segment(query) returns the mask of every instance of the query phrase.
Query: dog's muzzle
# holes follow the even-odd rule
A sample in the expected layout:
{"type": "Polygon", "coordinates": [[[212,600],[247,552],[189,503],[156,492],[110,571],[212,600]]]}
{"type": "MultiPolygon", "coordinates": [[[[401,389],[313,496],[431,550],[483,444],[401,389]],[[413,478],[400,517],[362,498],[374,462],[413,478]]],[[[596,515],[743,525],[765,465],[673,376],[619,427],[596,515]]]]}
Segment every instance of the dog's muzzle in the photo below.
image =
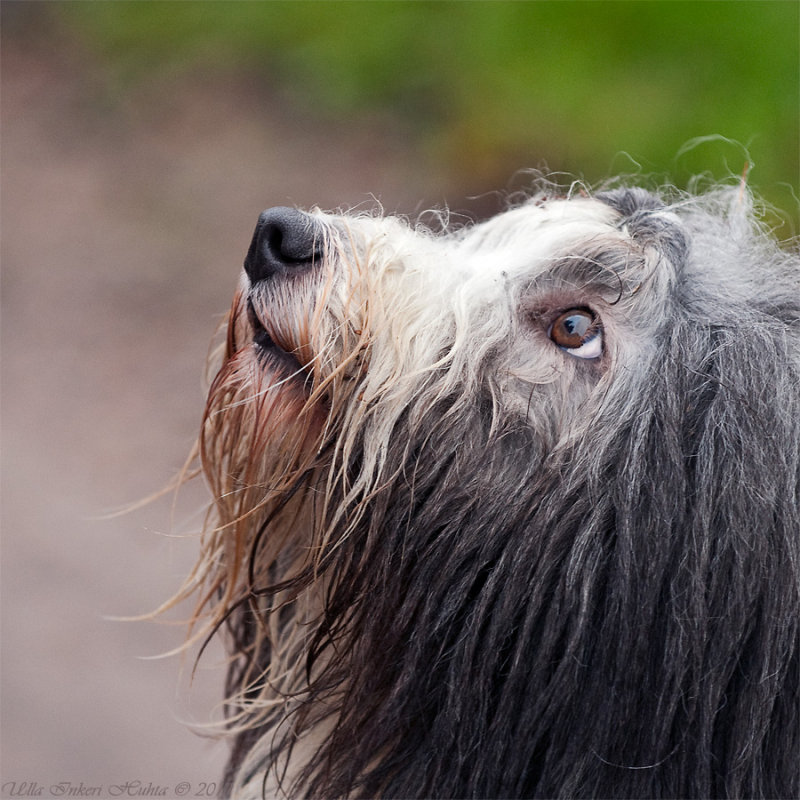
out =
{"type": "MultiPolygon", "coordinates": [[[[292,283],[294,279],[311,277],[313,271],[319,271],[324,261],[324,227],[315,216],[287,207],[275,207],[261,213],[244,262],[244,269],[251,285],[247,297],[247,314],[253,341],[262,364],[268,365],[284,379],[296,379],[305,383],[309,376],[308,366],[314,358],[303,330],[309,326],[296,319],[298,311],[290,302],[287,306],[287,293],[280,289],[282,283],[292,283]]],[[[300,298],[309,291],[306,283],[302,288],[298,287],[300,298]]]]}
{"type": "Polygon", "coordinates": [[[275,207],[264,211],[260,216],[244,264],[244,268],[252,284],[278,277],[288,276],[306,271],[322,262],[322,238],[319,223],[310,214],[287,207],[275,207]]]}

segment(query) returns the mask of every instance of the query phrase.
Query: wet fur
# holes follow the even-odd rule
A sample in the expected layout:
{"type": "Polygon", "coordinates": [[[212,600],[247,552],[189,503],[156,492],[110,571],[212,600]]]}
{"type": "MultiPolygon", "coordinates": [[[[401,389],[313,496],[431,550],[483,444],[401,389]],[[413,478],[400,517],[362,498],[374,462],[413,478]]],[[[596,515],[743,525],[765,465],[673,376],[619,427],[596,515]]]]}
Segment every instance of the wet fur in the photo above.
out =
{"type": "Polygon", "coordinates": [[[203,467],[215,499],[201,559],[183,594],[199,592],[196,631],[225,631],[231,658],[227,691],[233,752],[224,792],[235,796],[378,797],[797,797],[800,538],[800,257],[777,246],[754,221],[748,194],[738,187],[695,197],[619,189],[591,196],[536,197],[481,225],[438,235],[391,218],[314,215],[320,262],[313,272],[255,287],[243,278],[231,312],[225,353],[211,389],[200,445],[203,467]],[[591,306],[602,318],[605,354],[588,364],[556,347],[546,333],[554,312],[591,306]],[[297,363],[264,356],[253,344],[253,312],[297,363]]]}

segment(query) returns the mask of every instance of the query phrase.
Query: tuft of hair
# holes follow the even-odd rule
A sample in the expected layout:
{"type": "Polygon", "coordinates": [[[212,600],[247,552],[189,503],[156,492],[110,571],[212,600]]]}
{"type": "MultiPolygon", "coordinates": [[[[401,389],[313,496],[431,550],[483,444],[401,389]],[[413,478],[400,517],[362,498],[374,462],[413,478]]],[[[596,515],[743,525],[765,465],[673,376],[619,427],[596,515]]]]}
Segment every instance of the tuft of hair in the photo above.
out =
{"type": "Polygon", "coordinates": [[[435,234],[392,218],[319,215],[327,277],[270,299],[275,316],[285,311],[303,371],[302,383],[280,380],[251,353],[244,282],[233,303],[225,349],[210,394],[198,451],[214,500],[199,563],[180,595],[196,595],[195,636],[225,635],[230,653],[227,730],[234,743],[224,794],[244,797],[283,793],[292,797],[756,797],[798,798],[800,737],[800,256],[762,230],[742,187],[666,197],[625,186],[604,192],[530,198],[486,223],[435,234]],[[569,294],[602,311],[606,351],[591,364],[566,356],[536,329],[546,304],[569,294]],[[490,291],[480,274],[455,285],[461,263],[496,257],[508,263],[493,274],[490,291]],[[528,229],[548,212],[545,239],[563,223],[565,243],[539,257],[528,229]],[[566,220],[574,203],[586,217],[570,226],[566,220]]]}

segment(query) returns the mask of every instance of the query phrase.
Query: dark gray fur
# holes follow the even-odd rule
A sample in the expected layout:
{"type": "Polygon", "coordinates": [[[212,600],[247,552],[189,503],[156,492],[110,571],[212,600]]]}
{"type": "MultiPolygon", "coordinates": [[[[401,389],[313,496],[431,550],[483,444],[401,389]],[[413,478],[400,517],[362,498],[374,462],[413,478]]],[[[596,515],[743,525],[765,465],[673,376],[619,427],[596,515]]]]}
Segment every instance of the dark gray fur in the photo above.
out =
{"type": "MultiPolygon", "coordinates": [[[[794,798],[800,796],[799,626],[800,614],[800,257],[777,246],[728,195],[706,199],[686,198],[669,204],[641,190],[615,190],[597,196],[615,209],[634,242],[655,250],[674,273],[667,294],[651,304],[660,316],[646,318],[655,345],[635,368],[621,371],[609,390],[589,394],[581,406],[583,436],[555,450],[514,414],[498,420],[489,390],[477,384],[467,405],[457,385],[424,408],[408,408],[396,424],[384,474],[403,476],[376,489],[357,528],[322,560],[329,582],[323,618],[308,654],[309,686],[296,713],[299,721],[322,701],[336,705],[337,722],[292,789],[305,797],[794,798]]],[[[240,737],[240,751],[263,747],[263,768],[293,746],[276,723],[240,737]]],[[[247,646],[251,611],[240,605],[229,621],[240,646],[247,646]]],[[[361,450],[355,446],[347,468],[357,477],[361,450]]]]}

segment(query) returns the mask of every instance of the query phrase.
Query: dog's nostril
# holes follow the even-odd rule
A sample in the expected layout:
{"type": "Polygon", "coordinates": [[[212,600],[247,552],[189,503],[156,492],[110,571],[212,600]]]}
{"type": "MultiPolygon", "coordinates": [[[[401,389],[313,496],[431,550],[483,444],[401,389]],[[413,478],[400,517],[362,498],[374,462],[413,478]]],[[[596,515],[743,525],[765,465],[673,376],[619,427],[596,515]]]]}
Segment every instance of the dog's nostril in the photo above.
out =
{"type": "Polygon", "coordinates": [[[264,225],[261,235],[261,246],[266,257],[272,257],[278,259],[283,263],[291,264],[309,261],[313,256],[313,239],[309,225],[306,219],[286,216],[268,218],[264,225]]]}
{"type": "Polygon", "coordinates": [[[245,269],[251,281],[255,283],[277,275],[282,275],[310,268],[319,258],[318,248],[319,244],[317,227],[314,218],[299,210],[283,207],[276,207],[263,212],[260,217],[244,264],[245,269]]]}

